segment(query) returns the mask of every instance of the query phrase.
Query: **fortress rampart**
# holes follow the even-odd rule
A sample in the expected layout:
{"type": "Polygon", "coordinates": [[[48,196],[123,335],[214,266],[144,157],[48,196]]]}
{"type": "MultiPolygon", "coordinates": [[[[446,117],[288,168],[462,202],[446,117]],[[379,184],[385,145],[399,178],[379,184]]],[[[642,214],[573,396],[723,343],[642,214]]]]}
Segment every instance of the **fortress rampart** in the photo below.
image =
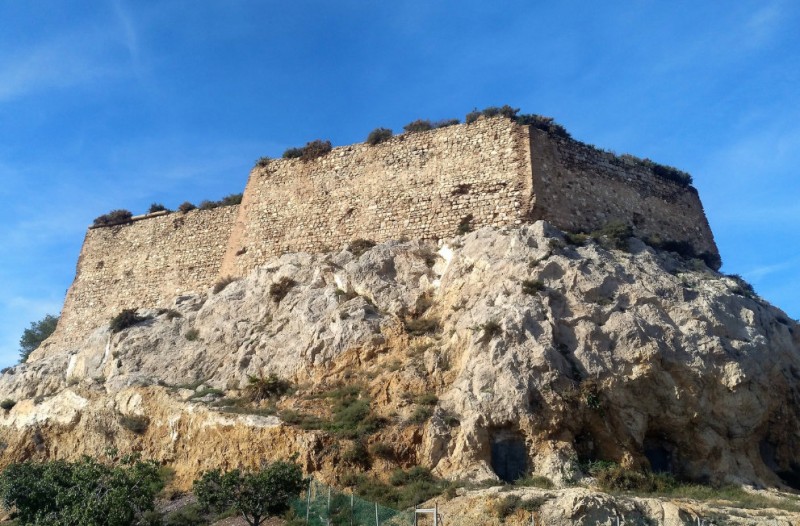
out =
{"type": "Polygon", "coordinates": [[[648,167],[501,117],[422,132],[398,135],[379,145],[356,144],[337,148],[316,160],[276,159],[252,170],[240,205],[150,217],[123,225],[90,229],[86,235],[73,283],[68,292],[57,331],[48,344],[74,345],[90,330],[105,324],[123,308],[165,307],[176,295],[206,289],[222,276],[242,276],[273,257],[289,252],[316,252],[336,249],[357,238],[379,241],[399,238],[440,239],[456,235],[460,229],[512,225],[544,218],[565,231],[592,231],[616,220],[632,225],[637,236],[689,243],[697,253],[718,254],[696,190],[656,176],[648,167]]]}

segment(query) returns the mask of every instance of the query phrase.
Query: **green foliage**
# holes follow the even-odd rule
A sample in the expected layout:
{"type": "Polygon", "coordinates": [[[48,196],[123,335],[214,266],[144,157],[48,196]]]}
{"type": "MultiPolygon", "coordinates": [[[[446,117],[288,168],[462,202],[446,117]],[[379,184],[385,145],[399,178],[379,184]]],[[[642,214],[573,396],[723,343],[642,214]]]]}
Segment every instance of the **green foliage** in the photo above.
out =
{"type": "Polygon", "coordinates": [[[86,526],[126,526],[143,524],[145,514],[153,510],[155,497],[164,485],[156,462],[144,462],[135,457],[127,457],[117,464],[102,464],[88,457],[76,462],[56,461],[42,463],[30,462],[9,465],[0,476],[0,500],[7,509],[15,508],[20,525],[65,526],[77,525],[86,526]]]}
{"type": "Polygon", "coordinates": [[[514,119],[519,111],[519,108],[513,108],[507,105],[500,107],[491,106],[481,110],[475,109],[466,115],[465,123],[470,124],[476,121],[481,117],[489,118],[501,116],[511,119],[514,119]]]}
{"type": "Polygon", "coordinates": [[[132,433],[140,435],[145,433],[149,426],[150,420],[148,417],[141,415],[127,415],[121,414],[117,416],[121,426],[132,433]]]}
{"type": "Polygon", "coordinates": [[[554,484],[549,478],[542,476],[528,476],[519,479],[514,482],[515,486],[530,487],[534,487],[544,489],[550,489],[554,488],[554,484]]]}
{"type": "Polygon", "coordinates": [[[200,333],[198,329],[194,328],[187,330],[184,336],[188,341],[194,341],[198,340],[199,336],[200,333]]]}
{"type": "Polygon", "coordinates": [[[16,404],[15,400],[9,399],[5,399],[1,401],[0,402],[0,409],[2,409],[6,411],[8,411],[13,408],[16,404]]]}
{"type": "Polygon", "coordinates": [[[431,417],[433,413],[433,411],[430,407],[426,406],[417,406],[408,421],[411,424],[421,425],[426,423],[431,417]]]}
{"type": "Polygon", "coordinates": [[[346,464],[357,467],[368,469],[371,465],[369,452],[363,440],[357,438],[343,453],[341,459],[346,464]]]}
{"type": "Polygon", "coordinates": [[[197,207],[192,203],[188,201],[185,201],[178,206],[178,211],[185,213],[196,209],[197,207]]]}
{"type": "Polygon", "coordinates": [[[332,392],[327,395],[335,400],[332,410],[331,421],[324,425],[324,429],[340,437],[353,439],[373,433],[382,425],[382,421],[373,415],[370,409],[370,399],[362,397],[361,389],[353,385],[332,392]]]}
{"type": "Polygon", "coordinates": [[[289,462],[275,462],[253,472],[244,472],[237,469],[224,473],[219,470],[213,470],[203,473],[200,478],[194,481],[193,490],[202,508],[219,512],[231,509],[242,515],[250,526],[259,526],[268,518],[282,514],[289,510],[291,501],[297,498],[306,485],[300,466],[289,462]]]}
{"type": "Polygon", "coordinates": [[[377,479],[362,475],[352,475],[343,477],[342,484],[353,488],[353,492],[366,499],[394,509],[406,509],[441,494],[450,487],[450,482],[434,477],[429,470],[418,465],[405,471],[399,469],[392,472],[388,484],[377,479]]]}
{"type": "Polygon", "coordinates": [[[395,450],[390,444],[383,442],[376,442],[370,446],[369,450],[372,455],[382,458],[387,459],[391,459],[395,458],[396,454],[395,450]]]}
{"type": "Polygon", "coordinates": [[[687,187],[691,186],[693,180],[691,175],[674,167],[657,163],[647,158],[643,159],[631,154],[624,154],[619,157],[622,161],[648,168],[655,175],[669,181],[675,182],[682,186],[687,187]]]}
{"type": "Polygon", "coordinates": [[[752,285],[746,281],[743,277],[737,274],[730,274],[726,276],[732,280],[737,284],[730,290],[735,294],[740,295],[745,297],[754,298],[756,297],[756,293],[752,285]]]}
{"type": "Polygon", "coordinates": [[[608,249],[629,250],[629,238],[633,236],[633,231],[631,226],[619,221],[611,221],[599,230],[592,232],[591,236],[608,249]]]}
{"type": "Polygon", "coordinates": [[[590,236],[584,233],[580,233],[564,232],[564,238],[567,243],[574,246],[583,246],[589,240],[590,236]]]}
{"type": "Polygon", "coordinates": [[[477,341],[480,343],[486,343],[490,341],[495,337],[502,334],[502,327],[496,320],[490,320],[482,324],[472,328],[473,331],[482,332],[481,337],[477,341]]]}
{"type": "Polygon", "coordinates": [[[282,277],[279,281],[271,284],[269,291],[270,296],[276,303],[280,303],[297,283],[297,282],[290,278],[286,277],[282,277]]]}
{"type": "Polygon", "coordinates": [[[300,159],[307,162],[323,156],[330,152],[332,149],[331,141],[316,139],[318,140],[311,141],[301,148],[289,148],[283,152],[283,158],[288,159],[300,159]]]}
{"type": "Polygon", "coordinates": [[[47,314],[40,320],[35,322],[31,322],[30,327],[24,330],[19,342],[20,348],[20,362],[24,363],[32,352],[46,339],[55,331],[59,317],[47,314]]]}
{"type": "Polygon", "coordinates": [[[414,133],[428,131],[433,129],[432,123],[428,120],[420,119],[413,121],[404,126],[404,131],[410,133],[414,133]]]}
{"type": "Polygon", "coordinates": [[[248,376],[248,384],[245,389],[246,396],[251,401],[256,402],[273,398],[278,398],[290,390],[290,383],[280,378],[276,374],[271,374],[265,377],[248,376]]]}
{"type": "Polygon", "coordinates": [[[350,242],[347,248],[354,256],[359,257],[372,248],[377,244],[374,241],[365,239],[357,239],[350,242]]]}
{"type": "Polygon", "coordinates": [[[504,519],[511,515],[519,509],[529,512],[537,511],[549,498],[542,496],[533,497],[524,499],[516,495],[507,495],[495,501],[492,505],[491,510],[499,519],[504,519]]]}
{"type": "Polygon", "coordinates": [[[199,208],[202,210],[209,210],[214,209],[220,207],[237,205],[241,204],[243,194],[239,193],[240,194],[231,194],[222,198],[222,199],[218,201],[204,200],[201,202],[199,208]]]}
{"type": "Polygon", "coordinates": [[[164,211],[169,212],[170,210],[160,203],[152,203],[148,209],[148,213],[154,213],[164,211]]]}
{"type": "Polygon", "coordinates": [[[419,395],[414,398],[414,403],[420,405],[435,406],[438,402],[438,396],[432,393],[425,393],[420,395],[419,395]]]}
{"type": "Polygon", "coordinates": [[[303,153],[303,149],[296,147],[292,147],[286,149],[281,156],[285,159],[298,159],[302,157],[303,153]]]}
{"type": "Polygon", "coordinates": [[[521,125],[531,126],[535,128],[547,132],[548,134],[568,139],[572,138],[567,130],[561,125],[555,122],[553,118],[532,114],[524,114],[516,117],[516,122],[521,125]]]}
{"type": "Polygon", "coordinates": [[[535,295],[540,292],[545,290],[547,288],[542,281],[538,280],[531,280],[527,279],[522,281],[522,289],[523,293],[530,295],[535,295]]]}
{"type": "Polygon", "coordinates": [[[376,128],[370,132],[365,142],[370,145],[376,145],[386,141],[393,136],[393,130],[386,128],[376,128]]]}
{"type": "Polygon", "coordinates": [[[271,159],[267,156],[263,156],[259,158],[255,161],[255,166],[260,168],[265,167],[268,165],[271,159]]]}
{"type": "Polygon", "coordinates": [[[192,503],[168,514],[164,518],[163,522],[164,526],[200,526],[208,524],[200,505],[196,503],[192,503]]]}
{"type": "Polygon", "coordinates": [[[433,128],[436,129],[453,126],[460,124],[460,119],[445,119],[432,123],[433,128]]]}
{"type": "Polygon", "coordinates": [[[231,276],[230,276],[226,276],[219,279],[215,284],[212,290],[213,294],[217,294],[221,292],[230,284],[237,280],[231,276]]]}
{"type": "Polygon", "coordinates": [[[97,217],[93,222],[93,226],[96,227],[111,226],[126,223],[131,221],[132,215],[130,211],[123,209],[117,209],[97,217]]]}
{"type": "Polygon", "coordinates": [[[130,327],[148,320],[151,318],[138,315],[136,309],[124,309],[110,321],[109,328],[112,333],[117,333],[130,327]]]}

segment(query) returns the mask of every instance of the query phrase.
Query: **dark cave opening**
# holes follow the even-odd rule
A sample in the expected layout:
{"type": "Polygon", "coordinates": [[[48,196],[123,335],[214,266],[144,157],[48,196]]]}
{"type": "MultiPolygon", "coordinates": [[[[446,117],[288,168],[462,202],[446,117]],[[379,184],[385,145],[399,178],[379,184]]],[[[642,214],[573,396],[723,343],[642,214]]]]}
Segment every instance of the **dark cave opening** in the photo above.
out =
{"type": "Polygon", "coordinates": [[[528,471],[527,449],[525,443],[524,437],[518,432],[507,430],[500,430],[493,433],[491,445],[491,466],[496,475],[504,482],[511,483],[525,476],[528,471]]]}

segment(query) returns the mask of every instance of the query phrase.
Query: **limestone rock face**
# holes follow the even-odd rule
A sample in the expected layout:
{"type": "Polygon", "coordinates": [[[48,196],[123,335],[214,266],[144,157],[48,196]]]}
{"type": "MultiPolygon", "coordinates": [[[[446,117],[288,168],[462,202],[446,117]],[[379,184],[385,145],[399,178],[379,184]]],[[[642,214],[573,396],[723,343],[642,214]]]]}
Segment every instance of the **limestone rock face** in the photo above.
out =
{"type": "Polygon", "coordinates": [[[590,241],[584,246],[569,245],[561,233],[542,221],[515,229],[486,228],[439,244],[387,241],[357,256],[348,250],[326,254],[289,254],[275,260],[217,292],[176,298],[171,311],[139,310],[151,319],[115,334],[99,326],[80,344],[38,354],[0,376],[0,398],[18,402],[0,415],[1,463],[32,457],[73,457],[100,452],[108,447],[142,452],[172,465],[185,485],[203,468],[248,465],[297,453],[306,470],[333,482],[344,471],[339,444],[349,442],[321,429],[310,429],[285,415],[331,415],[323,391],[356,384],[385,424],[366,441],[390,446],[394,454],[371,458],[371,469],[379,474],[395,466],[422,464],[447,478],[510,479],[531,472],[564,485],[581,479],[580,461],[607,460],[629,467],[671,471],[687,479],[778,487],[800,483],[800,325],[758,298],[736,280],[631,239],[630,251],[610,250],[590,241]],[[220,412],[214,399],[241,395],[250,378],[276,374],[295,386],[270,412],[220,412]],[[146,430],[131,431],[124,422],[132,415],[149,418],[146,430]]]}

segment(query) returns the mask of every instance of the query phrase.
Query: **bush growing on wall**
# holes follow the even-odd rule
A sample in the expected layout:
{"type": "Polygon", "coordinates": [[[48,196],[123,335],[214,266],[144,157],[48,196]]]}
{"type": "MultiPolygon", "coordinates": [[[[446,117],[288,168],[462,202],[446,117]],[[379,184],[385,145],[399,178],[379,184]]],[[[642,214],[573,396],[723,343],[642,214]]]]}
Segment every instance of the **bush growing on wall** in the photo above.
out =
{"type": "Polygon", "coordinates": [[[365,142],[370,145],[376,145],[386,141],[393,136],[393,130],[386,128],[376,128],[370,132],[365,142]]]}
{"type": "Polygon", "coordinates": [[[270,160],[272,160],[267,156],[263,156],[256,160],[255,165],[257,167],[264,167],[268,165],[270,160]]]}
{"type": "Polygon", "coordinates": [[[298,158],[304,161],[309,161],[324,156],[332,150],[332,143],[328,140],[317,139],[309,142],[302,148],[289,148],[283,152],[283,158],[288,159],[296,159],[298,158]]]}
{"type": "Polygon", "coordinates": [[[178,210],[183,213],[184,213],[188,212],[197,208],[194,204],[188,201],[186,201],[179,205],[178,210]]]}
{"type": "Polygon", "coordinates": [[[149,319],[148,317],[139,316],[135,309],[124,309],[110,321],[109,327],[112,333],[116,333],[149,319]]]}
{"type": "Polygon", "coordinates": [[[521,125],[531,126],[556,136],[569,139],[572,137],[567,130],[561,125],[555,122],[553,118],[534,114],[524,114],[516,117],[516,122],[521,125]]]}
{"type": "Polygon", "coordinates": [[[159,203],[152,203],[148,209],[148,213],[154,213],[164,211],[169,212],[169,209],[164,206],[163,204],[159,203]]]}
{"type": "Polygon", "coordinates": [[[126,223],[130,221],[132,217],[132,213],[130,211],[123,209],[118,209],[102,215],[94,219],[93,226],[97,227],[106,226],[111,226],[126,223]]]}
{"type": "Polygon", "coordinates": [[[432,123],[428,120],[418,119],[404,126],[404,130],[410,133],[414,133],[426,131],[434,129],[432,123]]]}
{"type": "Polygon", "coordinates": [[[473,123],[481,117],[492,118],[490,117],[502,116],[511,119],[515,119],[519,109],[505,105],[501,107],[490,106],[482,110],[477,110],[477,108],[467,114],[465,120],[467,124],[473,123]]]}

